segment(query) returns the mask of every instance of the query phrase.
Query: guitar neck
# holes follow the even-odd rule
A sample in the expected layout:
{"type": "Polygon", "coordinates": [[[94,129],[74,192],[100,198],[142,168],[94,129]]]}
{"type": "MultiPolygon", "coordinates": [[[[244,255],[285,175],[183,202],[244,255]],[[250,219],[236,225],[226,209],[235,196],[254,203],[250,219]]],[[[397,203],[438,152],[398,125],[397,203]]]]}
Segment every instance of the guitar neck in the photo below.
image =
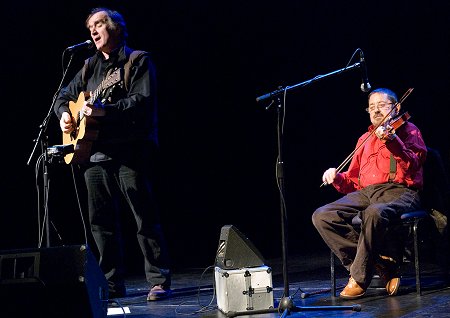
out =
{"type": "Polygon", "coordinates": [[[121,77],[121,69],[118,69],[113,72],[101,82],[97,88],[92,92],[90,97],[88,100],[88,104],[93,104],[97,99],[100,96],[101,92],[119,82],[121,77]]]}
{"type": "Polygon", "coordinates": [[[94,103],[98,98],[103,90],[103,83],[105,82],[102,82],[97,88],[97,89],[92,92],[88,100],[88,104],[94,104],[94,103]]]}

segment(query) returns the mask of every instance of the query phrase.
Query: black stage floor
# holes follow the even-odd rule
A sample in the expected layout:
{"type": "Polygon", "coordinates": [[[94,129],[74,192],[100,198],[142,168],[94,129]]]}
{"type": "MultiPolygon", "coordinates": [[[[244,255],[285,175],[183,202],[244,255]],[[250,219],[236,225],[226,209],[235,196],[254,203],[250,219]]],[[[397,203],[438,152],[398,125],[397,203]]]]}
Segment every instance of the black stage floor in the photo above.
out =
{"type": "MultiPolygon", "coordinates": [[[[402,282],[398,296],[388,297],[383,288],[369,287],[365,297],[357,300],[347,301],[332,296],[330,290],[330,278],[329,255],[326,251],[308,255],[288,257],[288,270],[289,294],[295,307],[290,312],[278,313],[263,313],[251,312],[237,317],[278,317],[282,316],[297,317],[409,317],[450,317],[450,289],[438,274],[438,268],[430,263],[422,263],[422,296],[416,294],[414,270],[411,263],[405,263],[402,267],[402,282]],[[351,309],[359,305],[361,310],[357,311],[351,309]]],[[[108,317],[137,317],[141,318],[158,317],[172,318],[186,316],[208,318],[228,317],[217,308],[217,297],[214,292],[214,267],[208,268],[192,268],[174,272],[172,288],[174,292],[171,298],[159,301],[147,302],[146,298],[148,287],[143,277],[131,277],[127,279],[127,297],[110,300],[108,308],[108,317]]],[[[284,281],[282,273],[282,263],[278,260],[269,261],[265,263],[272,268],[273,292],[275,308],[278,308],[278,302],[283,297],[284,287],[284,281]]],[[[340,266],[336,269],[338,292],[342,289],[348,279],[344,270],[340,266]]],[[[227,295],[235,297],[246,297],[243,295],[227,295]]]]}

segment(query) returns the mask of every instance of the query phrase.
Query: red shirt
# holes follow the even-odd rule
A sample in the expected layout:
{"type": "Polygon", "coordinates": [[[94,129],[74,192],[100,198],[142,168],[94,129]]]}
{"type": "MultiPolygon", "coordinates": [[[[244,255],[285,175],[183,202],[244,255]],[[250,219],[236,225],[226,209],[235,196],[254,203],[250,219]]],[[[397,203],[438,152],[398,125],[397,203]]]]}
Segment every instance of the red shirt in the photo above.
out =
{"type": "MultiPolygon", "coordinates": [[[[363,188],[373,184],[385,183],[389,182],[390,167],[390,157],[391,152],[396,162],[396,172],[395,177],[391,182],[402,184],[419,190],[423,188],[423,164],[426,158],[427,149],[423,140],[420,130],[413,124],[409,122],[405,122],[396,132],[396,137],[392,140],[385,143],[372,134],[363,146],[356,152],[351,161],[348,170],[342,173],[338,173],[332,185],[341,193],[349,193],[363,188]]],[[[366,133],[361,136],[358,141],[355,150],[361,144],[373,130],[375,126],[371,125],[366,133]]]]}

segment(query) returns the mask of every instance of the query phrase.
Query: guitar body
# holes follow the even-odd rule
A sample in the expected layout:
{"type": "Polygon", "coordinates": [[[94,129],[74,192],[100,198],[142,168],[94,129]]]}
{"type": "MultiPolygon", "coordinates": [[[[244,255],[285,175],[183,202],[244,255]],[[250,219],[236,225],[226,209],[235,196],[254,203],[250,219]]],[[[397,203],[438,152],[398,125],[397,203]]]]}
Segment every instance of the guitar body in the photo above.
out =
{"type": "Polygon", "coordinates": [[[75,119],[76,125],[75,129],[69,134],[63,134],[63,145],[73,145],[74,152],[64,155],[64,161],[68,164],[78,164],[88,161],[91,153],[92,143],[98,138],[98,122],[90,116],[82,116],[81,109],[85,101],[85,93],[81,92],[76,102],[69,102],[69,108],[72,115],[75,119]]]}
{"type": "MultiPolygon", "coordinates": [[[[68,164],[74,163],[75,164],[83,163],[88,161],[91,153],[92,143],[98,138],[98,128],[99,124],[95,118],[91,116],[84,116],[81,111],[87,96],[83,91],[79,96],[77,102],[69,102],[69,109],[73,118],[75,119],[75,126],[73,131],[69,134],[63,133],[63,145],[73,145],[73,153],[66,154],[64,157],[64,161],[68,164]]],[[[93,104],[100,95],[102,91],[119,83],[123,75],[123,69],[117,69],[104,79],[94,92],[92,92],[87,103],[93,104]]]]}

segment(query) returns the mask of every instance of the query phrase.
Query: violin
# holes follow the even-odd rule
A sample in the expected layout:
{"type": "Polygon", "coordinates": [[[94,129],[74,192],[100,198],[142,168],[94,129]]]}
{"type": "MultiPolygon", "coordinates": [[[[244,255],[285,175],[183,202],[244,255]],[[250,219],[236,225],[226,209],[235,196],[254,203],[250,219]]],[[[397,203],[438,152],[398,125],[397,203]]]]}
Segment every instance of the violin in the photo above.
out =
{"type": "Polygon", "coordinates": [[[384,144],[387,140],[391,140],[395,137],[395,133],[397,129],[401,127],[405,122],[409,120],[411,116],[406,112],[405,113],[387,121],[379,126],[381,126],[385,129],[382,135],[378,136],[384,144]]]}
{"type": "Polygon", "coordinates": [[[393,119],[389,122],[388,121],[388,126],[392,128],[389,129],[394,132],[399,128],[406,122],[411,118],[411,117],[408,112],[406,112],[401,115],[393,119]]]}

